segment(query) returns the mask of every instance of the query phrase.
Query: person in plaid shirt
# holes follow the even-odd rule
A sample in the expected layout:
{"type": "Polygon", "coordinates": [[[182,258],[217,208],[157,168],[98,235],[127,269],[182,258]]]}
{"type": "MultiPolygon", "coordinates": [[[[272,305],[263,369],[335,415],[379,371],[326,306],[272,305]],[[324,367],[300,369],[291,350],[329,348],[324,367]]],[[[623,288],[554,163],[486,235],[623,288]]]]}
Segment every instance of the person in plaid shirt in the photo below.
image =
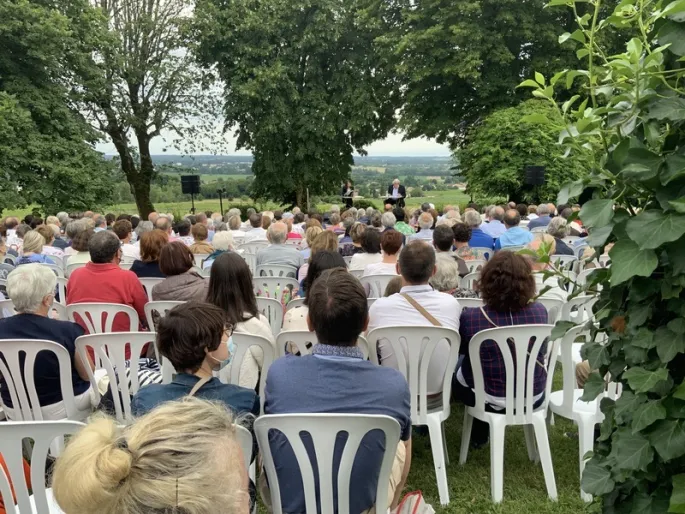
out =
{"type": "MultiPolygon", "coordinates": [[[[532,301],[536,295],[536,287],[530,263],[526,258],[513,252],[500,251],[495,254],[482,270],[479,285],[484,304],[483,308],[465,308],[460,317],[461,354],[464,359],[457,372],[453,387],[455,397],[466,405],[471,406],[475,405],[474,383],[472,369],[468,351],[469,344],[473,336],[483,330],[499,327],[530,324],[546,324],[549,319],[544,305],[532,301]]],[[[488,409],[502,410],[505,404],[506,388],[505,364],[498,346],[494,341],[485,341],[481,347],[481,358],[488,409]]],[[[472,447],[481,447],[488,442],[489,428],[487,423],[474,418],[471,440],[472,447]]],[[[541,366],[535,366],[534,391],[536,408],[542,402],[546,380],[546,369],[541,366]]],[[[541,346],[540,355],[544,356],[546,349],[546,343],[541,346]]]]}

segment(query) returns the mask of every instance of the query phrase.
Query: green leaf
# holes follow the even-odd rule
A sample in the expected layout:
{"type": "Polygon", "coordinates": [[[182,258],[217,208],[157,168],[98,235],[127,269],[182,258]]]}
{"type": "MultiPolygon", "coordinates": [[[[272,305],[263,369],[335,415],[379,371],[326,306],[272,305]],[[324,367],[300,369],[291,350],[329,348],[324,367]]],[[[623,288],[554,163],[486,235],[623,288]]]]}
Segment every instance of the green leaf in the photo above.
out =
{"type": "Polygon", "coordinates": [[[583,401],[592,401],[596,399],[605,389],[606,384],[603,378],[596,372],[592,372],[589,376],[584,386],[584,390],[581,399],[583,401]]]}
{"type": "Polygon", "coordinates": [[[593,248],[600,247],[604,245],[611,234],[614,227],[614,223],[610,223],[604,226],[593,229],[589,234],[586,240],[587,244],[593,248]]]}
{"type": "Polygon", "coordinates": [[[673,393],[673,397],[677,399],[684,400],[685,400],[685,382],[682,382],[675,390],[673,393]]]}
{"type": "Polygon", "coordinates": [[[615,483],[612,478],[611,473],[607,468],[603,467],[593,460],[592,460],[585,465],[581,481],[582,489],[587,492],[593,495],[600,496],[611,493],[614,489],[615,483]]]}
{"type": "Polygon", "coordinates": [[[657,37],[660,45],[670,44],[669,50],[676,55],[681,56],[685,55],[685,28],[679,23],[673,21],[669,21],[660,27],[657,37]]]}
{"type": "Polygon", "coordinates": [[[650,330],[643,327],[638,330],[635,335],[630,342],[634,346],[636,346],[640,348],[649,349],[653,348],[656,344],[654,341],[654,333],[650,330]]]}
{"type": "Polygon", "coordinates": [[[558,204],[566,204],[569,200],[578,196],[582,193],[585,187],[582,181],[576,181],[570,183],[564,184],[560,190],[557,199],[558,204]]]}
{"type": "Polygon", "coordinates": [[[566,33],[561,34],[558,39],[559,44],[562,44],[568,40],[571,36],[572,35],[568,32],[564,32],[566,33]]]}
{"type": "Polygon", "coordinates": [[[637,180],[646,181],[656,177],[663,162],[663,157],[643,148],[629,148],[623,163],[623,168],[620,172],[627,178],[633,178],[637,180]]]}
{"type": "Polygon", "coordinates": [[[534,75],[535,75],[535,81],[539,84],[544,87],[546,86],[546,81],[544,77],[541,73],[536,71],[534,75]]]}
{"type": "Polygon", "coordinates": [[[669,97],[667,98],[658,98],[652,101],[649,105],[647,112],[650,119],[662,120],[667,119],[673,121],[677,121],[685,119],[685,98],[675,97],[669,97]]]}
{"type": "Polygon", "coordinates": [[[657,400],[651,400],[637,408],[633,415],[632,428],[633,433],[639,432],[645,428],[650,426],[657,421],[666,418],[667,414],[666,408],[657,400]]]}
{"type": "Polygon", "coordinates": [[[612,442],[612,455],[614,456],[617,469],[630,470],[642,470],[652,461],[654,454],[649,440],[645,437],[638,433],[631,432],[627,427],[617,430],[612,442]]]}
{"type": "Polygon", "coordinates": [[[600,369],[601,366],[607,365],[611,362],[609,349],[606,345],[598,343],[588,343],[583,346],[581,354],[586,359],[587,359],[592,369],[600,369]]]}
{"type": "Polygon", "coordinates": [[[685,334],[685,319],[679,318],[671,321],[667,324],[667,328],[673,332],[677,334],[681,335],[685,334]]]}
{"type": "Polygon", "coordinates": [[[666,185],[672,181],[680,178],[685,175],[685,156],[675,154],[671,154],[666,159],[666,166],[660,174],[660,178],[662,185],[666,185]]]}
{"type": "Polygon", "coordinates": [[[613,217],[614,213],[614,201],[610,199],[594,199],[585,203],[582,208],[579,215],[585,226],[589,228],[602,227],[607,225],[613,217]]]}
{"type": "Polygon", "coordinates": [[[615,406],[615,416],[618,418],[623,418],[626,414],[631,418],[637,408],[645,402],[646,395],[639,394],[637,395],[629,390],[624,390],[621,395],[616,401],[615,406]]]}
{"type": "Polygon", "coordinates": [[[521,122],[535,124],[550,124],[550,119],[542,114],[529,114],[521,118],[521,122]]]}
{"type": "Polygon", "coordinates": [[[685,197],[681,199],[668,201],[668,205],[674,210],[679,213],[684,214],[685,214],[685,197]]]}
{"type": "Polygon", "coordinates": [[[537,82],[531,79],[527,79],[519,84],[517,87],[529,87],[536,88],[536,89],[540,87],[537,82]]]}
{"type": "Polygon", "coordinates": [[[673,273],[680,275],[685,274],[685,238],[677,241],[667,246],[667,253],[669,262],[673,269],[673,273]]]}
{"type": "Polygon", "coordinates": [[[659,359],[665,364],[674,359],[677,354],[685,351],[685,340],[682,335],[678,335],[666,327],[659,327],[655,333],[654,341],[659,359]]]}
{"type": "Polygon", "coordinates": [[[677,420],[661,420],[655,424],[654,428],[647,436],[659,455],[665,462],[685,455],[685,429],[683,426],[683,421],[677,420]]]}
{"type": "Polygon", "coordinates": [[[650,371],[640,367],[634,367],[629,369],[623,374],[623,378],[627,380],[631,388],[638,393],[644,393],[653,390],[658,383],[668,379],[668,371],[664,368],[660,368],[655,371],[650,371]]]}
{"type": "Polygon", "coordinates": [[[553,328],[550,336],[552,340],[556,340],[562,338],[570,328],[571,328],[577,325],[573,322],[567,321],[558,321],[553,328]]]}
{"type": "Polygon", "coordinates": [[[672,485],[673,487],[670,499],[669,508],[669,512],[680,514],[685,513],[685,474],[680,474],[672,477],[672,485]]]}
{"type": "Polygon", "coordinates": [[[685,232],[685,215],[680,215],[671,213],[665,214],[659,210],[651,210],[640,213],[629,220],[626,227],[629,237],[639,245],[641,250],[650,249],[655,249],[666,243],[678,240],[685,232]]]}
{"type": "Polygon", "coordinates": [[[627,239],[621,239],[612,248],[609,253],[612,264],[610,269],[611,273],[611,285],[615,286],[636,276],[650,276],[656,268],[658,264],[658,258],[653,250],[640,250],[637,244],[627,239]]]}

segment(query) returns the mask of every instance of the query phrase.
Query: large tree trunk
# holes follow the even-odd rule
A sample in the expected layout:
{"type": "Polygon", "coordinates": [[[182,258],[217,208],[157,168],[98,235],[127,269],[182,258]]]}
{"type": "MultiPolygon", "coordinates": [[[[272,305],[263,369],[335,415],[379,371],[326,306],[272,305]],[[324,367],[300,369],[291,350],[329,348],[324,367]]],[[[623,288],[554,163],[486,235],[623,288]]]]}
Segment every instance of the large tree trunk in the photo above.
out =
{"type": "Polygon", "coordinates": [[[150,140],[147,134],[137,136],[140,156],[140,167],[136,182],[133,186],[136,203],[141,219],[147,219],[148,213],[155,211],[150,196],[150,186],[152,178],[154,174],[154,166],[151,158],[149,144],[150,140]]]}
{"type": "Polygon", "coordinates": [[[296,189],[296,205],[301,208],[303,212],[307,212],[309,210],[309,206],[306,203],[306,192],[303,186],[298,186],[296,189]]]}
{"type": "Polygon", "coordinates": [[[138,169],[130,150],[128,140],[122,132],[117,129],[108,132],[113,141],[121,160],[121,168],[129,184],[137,206],[138,212],[142,220],[147,220],[148,214],[154,211],[154,207],[151,201],[150,194],[150,182],[153,171],[152,163],[149,152],[149,141],[146,147],[146,159],[143,159],[141,151],[141,167],[138,169]],[[143,165],[147,165],[147,170],[143,170],[143,165]]]}

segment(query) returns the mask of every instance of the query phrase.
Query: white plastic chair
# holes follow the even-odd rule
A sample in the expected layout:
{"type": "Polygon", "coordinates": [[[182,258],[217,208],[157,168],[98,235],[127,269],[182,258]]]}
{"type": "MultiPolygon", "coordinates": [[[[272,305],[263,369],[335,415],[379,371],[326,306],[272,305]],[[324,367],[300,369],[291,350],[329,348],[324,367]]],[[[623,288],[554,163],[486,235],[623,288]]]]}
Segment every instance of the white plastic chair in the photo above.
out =
{"type": "Polygon", "coordinates": [[[475,407],[466,407],[461,441],[460,464],[464,464],[467,459],[473,422],[473,417],[490,424],[491,488],[492,500],[496,503],[501,502],[503,494],[504,435],[507,426],[524,425],[524,430],[529,458],[534,461],[538,455],[542,465],[549,498],[556,501],[557,493],[546,425],[547,409],[547,398],[537,409],[533,410],[534,400],[533,388],[535,365],[544,365],[549,375],[549,366],[557,352],[558,342],[547,341],[547,345],[543,363],[539,363],[540,349],[550,335],[553,325],[517,325],[484,330],[476,334],[469,343],[469,353],[474,379],[475,407]],[[480,358],[480,349],[485,341],[492,341],[499,348],[506,371],[506,386],[505,409],[499,412],[487,412],[486,407],[486,397],[484,379],[480,358]],[[533,432],[537,441],[538,452],[535,451],[533,432]],[[530,343],[531,338],[535,338],[534,342],[530,343]]]}
{"type": "Polygon", "coordinates": [[[268,319],[274,337],[276,337],[281,330],[283,322],[284,312],[283,306],[279,300],[271,298],[256,297],[258,310],[268,319]]]}
{"type": "Polygon", "coordinates": [[[558,299],[553,298],[539,297],[535,301],[540,303],[546,308],[548,315],[548,324],[554,324],[561,319],[564,302],[558,299]]]}
{"type": "Polygon", "coordinates": [[[285,308],[286,312],[296,307],[303,306],[304,306],[304,303],[305,299],[303,298],[297,298],[289,301],[285,308]]]}
{"type": "Polygon", "coordinates": [[[8,254],[5,255],[3,259],[3,263],[6,263],[16,266],[16,260],[17,258],[15,256],[8,253],[8,254]]]}
{"type": "Polygon", "coordinates": [[[577,246],[574,244],[573,248],[572,248],[576,257],[580,260],[583,253],[584,253],[585,249],[589,247],[589,245],[585,242],[583,242],[583,243],[577,246]]]}
{"type": "Polygon", "coordinates": [[[202,269],[202,262],[208,258],[210,254],[195,254],[193,255],[194,261],[194,265],[201,269],[202,269]]]}
{"type": "Polygon", "coordinates": [[[469,273],[480,272],[485,265],[487,261],[480,259],[473,259],[471,260],[464,260],[465,263],[468,269],[469,273]]]}
{"type": "MultiPolygon", "coordinates": [[[[138,357],[147,343],[154,344],[156,336],[155,332],[136,332],[132,331],[101,334],[95,334],[82,336],[76,339],[76,349],[81,358],[86,360],[88,353],[87,348],[90,347],[94,351],[96,358],[107,373],[109,380],[117,421],[121,424],[130,424],[133,420],[131,412],[131,397],[139,390],[139,380],[137,372],[138,357]],[[130,379],[131,384],[130,389],[126,373],[126,350],[129,346],[131,366],[130,379]]],[[[90,381],[99,401],[100,395],[97,385],[97,381],[91,369],[87,368],[90,381]]]]}
{"type": "Polygon", "coordinates": [[[89,334],[106,333],[112,332],[112,327],[115,317],[120,314],[128,316],[129,322],[129,332],[137,331],[140,323],[138,314],[135,309],[127,305],[120,304],[100,303],[76,303],[67,306],[68,319],[73,322],[77,322],[77,317],[83,321],[89,334]]]}
{"type": "Polygon", "coordinates": [[[413,425],[428,425],[433,459],[440,500],[441,505],[449,505],[449,493],[447,481],[446,466],[449,461],[444,429],[444,422],[450,415],[451,384],[458,357],[460,342],[460,336],[455,330],[443,327],[427,326],[395,326],[374,329],[367,334],[370,350],[371,361],[376,362],[378,344],[379,340],[387,340],[391,345],[397,361],[399,370],[408,382],[411,396],[411,416],[413,425]],[[442,400],[439,406],[429,406],[427,385],[428,381],[429,364],[440,341],[447,341],[450,348],[443,379],[442,400]]]}
{"type": "Polygon", "coordinates": [[[56,266],[57,266],[63,271],[65,267],[64,260],[63,258],[57,255],[48,255],[48,257],[54,261],[56,266]]]}
{"type": "Polygon", "coordinates": [[[500,248],[500,251],[506,251],[517,252],[520,250],[524,249],[526,247],[523,245],[510,245],[512,246],[507,246],[500,248]]]}
{"type": "Polygon", "coordinates": [[[581,238],[578,236],[567,236],[562,239],[568,246],[573,246],[576,241],[581,238]]]}
{"type": "Polygon", "coordinates": [[[21,340],[1,339],[0,344],[0,354],[3,358],[0,362],[0,371],[5,383],[3,387],[7,387],[13,405],[11,409],[3,405],[3,410],[8,417],[16,421],[42,421],[43,417],[35,385],[34,368],[37,354],[42,351],[52,352],[57,360],[59,368],[60,382],[60,387],[67,419],[77,419],[79,413],[76,408],[72,381],[72,369],[71,360],[68,350],[56,342],[44,340],[21,340]],[[20,354],[24,354],[24,361],[21,365],[20,354]]]}
{"type": "MultiPolygon", "coordinates": [[[[155,329],[155,320],[153,312],[157,314],[160,318],[165,316],[168,311],[179,305],[181,305],[186,302],[176,301],[154,301],[152,302],[148,302],[144,307],[147,322],[150,329],[151,330],[155,329]]],[[[177,372],[170,361],[161,355],[157,347],[156,338],[155,339],[155,351],[162,370],[163,384],[169,384],[173,379],[173,375],[177,372]]]]}
{"type": "MultiPolygon", "coordinates": [[[[548,386],[547,395],[549,399],[549,409],[552,413],[573,421],[577,424],[579,435],[579,467],[581,479],[586,461],[585,455],[594,448],[594,429],[596,424],[600,423],[604,420],[604,416],[600,409],[600,401],[605,395],[614,400],[618,397],[618,389],[615,383],[608,384],[607,390],[591,402],[580,401],[584,391],[577,387],[575,370],[576,364],[574,357],[577,351],[577,345],[585,344],[574,342],[580,337],[584,336],[588,341],[591,337],[591,333],[583,325],[570,328],[560,342],[560,354],[563,376],[563,389],[551,393],[552,377],[548,375],[548,386]]],[[[581,486],[581,498],[587,502],[592,501],[592,496],[584,492],[581,486]]]]}
{"type": "Polygon", "coordinates": [[[578,259],[574,256],[568,255],[550,255],[550,261],[558,268],[565,270],[571,271],[575,271],[576,267],[578,263],[578,259]]]}
{"type": "Polygon", "coordinates": [[[244,254],[257,255],[258,251],[269,246],[271,244],[265,240],[257,240],[241,244],[238,248],[238,250],[242,250],[244,254]]]}
{"type": "MultiPolygon", "coordinates": [[[[51,309],[49,316],[53,319],[55,314],[59,320],[66,321],[69,319],[67,315],[67,310],[65,306],[57,302],[54,302],[51,309]]],[[[12,300],[0,300],[0,320],[4,317],[8,317],[16,314],[14,304],[12,300]]]]}
{"type": "Polygon", "coordinates": [[[13,271],[14,271],[15,267],[14,265],[7,263],[0,263],[0,279],[6,280],[8,275],[13,271]]]}
{"type": "MultiPolygon", "coordinates": [[[[276,344],[277,356],[282,357],[287,354],[286,349],[287,343],[293,344],[302,356],[311,354],[311,348],[315,345],[319,343],[315,332],[311,332],[304,330],[291,330],[289,331],[283,331],[279,333],[276,339],[276,344]],[[307,345],[310,345],[308,349],[307,345]]],[[[372,362],[377,362],[377,358],[371,357],[371,349],[367,339],[360,335],[357,341],[357,346],[361,349],[365,359],[371,358],[372,362]]]]}
{"type": "Polygon", "coordinates": [[[133,262],[131,261],[122,261],[119,263],[119,267],[124,270],[128,270],[130,271],[133,264],[133,262]]]}
{"type": "Polygon", "coordinates": [[[530,229],[530,232],[533,233],[546,233],[547,231],[547,226],[543,226],[545,227],[537,227],[530,229]]]}
{"type": "Polygon", "coordinates": [[[591,319],[593,315],[592,309],[598,298],[595,296],[587,295],[583,295],[568,300],[562,307],[561,320],[565,321],[569,321],[580,324],[591,319]]]}
{"type": "Polygon", "coordinates": [[[85,267],[87,263],[74,263],[70,264],[68,263],[66,267],[66,269],[64,273],[65,277],[69,278],[74,270],[85,267]]]}
{"type": "Polygon", "coordinates": [[[258,296],[276,299],[280,301],[285,290],[289,288],[292,297],[298,291],[300,286],[298,281],[296,279],[287,277],[253,277],[253,285],[255,293],[258,296]]]}
{"type": "Polygon", "coordinates": [[[473,273],[470,273],[462,278],[460,282],[460,287],[463,289],[473,290],[480,277],[480,272],[478,271],[473,273]]]}
{"type": "Polygon", "coordinates": [[[57,277],[64,277],[64,271],[60,266],[52,264],[44,263],[40,263],[40,265],[46,267],[50,269],[54,272],[57,277]]]}
{"type": "Polygon", "coordinates": [[[273,265],[260,265],[256,267],[256,277],[285,277],[296,278],[297,269],[292,266],[286,265],[273,265]]]}
{"type": "Polygon", "coordinates": [[[351,255],[349,256],[343,256],[343,258],[348,268],[351,261],[353,256],[351,255]]]}
{"type": "Polygon", "coordinates": [[[474,253],[475,254],[482,254],[484,257],[486,261],[494,254],[494,250],[492,248],[482,247],[472,247],[471,249],[474,253]]]}
{"type": "Polygon", "coordinates": [[[369,275],[363,276],[359,279],[363,286],[369,286],[369,291],[367,296],[371,298],[378,298],[383,297],[386,288],[392,280],[399,276],[396,274],[376,274],[374,275],[369,275]]]}
{"type": "Polygon", "coordinates": [[[364,274],[364,270],[358,270],[354,269],[356,270],[349,270],[349,273],[356,277],[360,279],[362,278],[364,274]]]}
{"type": "Polygon", "coordinates": [[[484,304],[483,300],[479,298],[457,298],[458,303],[464,308],[481,308],[484,304]]]}
{"type": "Polygon", "coordinates": [[[0,493],[4,499],[5,508],[8,514],[63,514],[61,510],[54,499],[51,489],[45,487],[46,465],[49,451],[55,440],[63,440],[64,436],[78,432],[84,425],[77,421],[62,421],[18,422],[0,423],[0,451],[6,463],[9,477],[0,466],[0,493]],[[23,465],[23,439],[30,439],[34,441],[33,447],[30,453],[31,470],[30,475],[33,495],[29,495],[29,489],[25,479],[23,465]],[[11,500],[12,494],[11,486],[14,490],[17,502],[16,506],[11,500]]]}
{"type": "Polygon", "coordinates": [[[276,351],[273,344],[267,339],[262,336],[238,332],[233,332],[232,337],[236,350],[232,358],[231,363],[219,372],[219,378],[224,383],[239,385],[241,366],[247,351],[254,346],[259,347],[263,353],[263,363],[260,371],[259,388],[259,392],[261,413],[263,414],[264,410],[265,392],[266,381],[269,369],[275,358],[276,351]]]}
{"type": "Polygon", "coordinates": [[[151,302],[153,301],[152,296],[152,290],[154,286],[160,283],[166,279],[160,278],[140,278],[139,276],[139,280],[145,290],[148,297],[148,301],[151,302]]]}
{"type": "Polygon", "coordinates": [[[307,513],[316,513],[316,482],[320,493],[320,514],[350,514],[349,504],[351,475],[354,461],[363,439],[370,431],[383,431],[385,441],[383,459],[378,474],[375,508],[377,513],[385,513],[388,509],[388,483],[400,436],[399,422],[389,416],[348,414],[285,414],[262,416],[255,421],[254,427],[269,482],[273,514],[282,514],[280,487],[270,444],[270,435],[275,431],[280,432],[288,441],[293,450],[301,473],[307,513]],[[337,504],[334,497],[334,453],[339,433],[348,433],[337,474],[337,504]],[[318,477],[315,478],[313,465],[300,435],[304,432],[310,434],[318,469],[318,477]]]}
{"type": "Polygon", "coordinates": [[[256,274],[256,255],[244,252],[238,254],[244,259],[254,277],[256,274]]]}
{"type": "MultiPolygon", "coordinates": [[[[67,291],[68,279],[64,277],[57,277],[57,287],[59,294],[59,302],[56,297],[54,301],[59,303],[66,307],[67,303],[67,291]]],[[[61,319],[67,319],[66,318],[61,319]]]]}

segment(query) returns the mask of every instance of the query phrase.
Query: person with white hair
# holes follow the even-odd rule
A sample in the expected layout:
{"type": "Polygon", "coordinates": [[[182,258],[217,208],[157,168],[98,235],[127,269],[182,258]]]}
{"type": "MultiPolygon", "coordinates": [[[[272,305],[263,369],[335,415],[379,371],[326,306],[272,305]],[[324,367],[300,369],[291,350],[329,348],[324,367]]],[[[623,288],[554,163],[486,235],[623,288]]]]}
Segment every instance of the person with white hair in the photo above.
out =
{"type": "Polygon", "coordinates": [[[427,242],[430,245],[432,245],[433,236],[433,232],[432,228],[434,220],[432,215],[428,212],[422,212],[419,216],[418,220],[419,232],[412,236],[408,237],[408,241],[413,241],[418,240],[427,242]]]}
{"type": "Polygon", "coordinates": [[[544,203],[539,205],[537,209],[537,213],[538,217],[529,221],[528,228],[530,230],[541,227],[547,227],[552,219],[550,215],[551,211],[549,205],[544,203]]]}
{"type": "Polygon", "coordinates": [[[64,229],[68,223],[70,219],[68,213],[63,211],[59,212],[58,212],[56,216],[60,223],[60,227],[64,229]]]}
{"type": "Polygon", "coordinates": [[[203,261],[202,266],[203,269],[209,269],[217,257],[226,252],[235,250],[234,246],[233,231],[221,231],[216,233],[215,237],[212,244],[214,251],[203,261]]]}
{"type": "Polygon", "coordinates": [[[552,218],[547,228],[547,233],[555,239],[556,245],[556,250],[555,255],[568,255],[572,256],[575,255],[573,250],[563,241],[563,238],[567,236],[569,227],[566,219],[560,216],[552,218]]]}
{"type": "Polygon", "coordinates": [[[34,263],[55,264],[55,261],[50,257],[42,253],[45,243],[45,239],[38,231],[33,230],[26,233],[23,239],[23,245],[21,254],[16,262],[16,266],[24,265],[34,263]]]}
{"type": "Polygon", "coordinates": [[[471,237],[467,245],[472,248],[483,248],[494,249],[495,239],[481,229],[482,220],[480,215],[474,210],[471,210],[464,213],[464,222],[471,230],[471,237]]]}
{"type": "Polygon", "coordinates": [[[296,272],[304,263],[304,259],[299,251],[293,246],[285,244],[288,232],[287,225],[282,222],[276,222],[269,226],[267,234],[267,238],[270,243],[268,247],[264,248],[257,253],[256,260],[256,265],[280,265],[291,266],[296,272]]]}
{"type": "Polygon", "coordinates": [[[330,206],[330,210],[331,214],[335,213],[339,214],[340,213],[340,209],[339,205],[334,204],[330,206]]]}
{"type": "MultiPolygon", "coordinates": [[[[94,403],[90,393],[90,385],[87,368],[94,369],[93,363],[88,360],[84,362],[76,352],[75,343],[76,339],[84,334],[83,328],[73,322],[56,320],[49,317],[55,297],[56,277],[52,270],[38,263],[19,266],[8,275],[6,289],[13,303],[17,314],[0,320],[0,333],[3,339],[28,340],[47,340],[55,342],[66,349],[69,354],[71,369],[70,379],[75,397],[77,409],[86,413],[91,410],[94,403]]],[[[34,368],[34,381],[44,420],[54,420],[67,418],[60,383],[60,370],[57,359],[50,352],[40,352],[36,357],[34,368]]],[[[14,418],[13,403],[4,377],[0,377],[0,391],[6,414],[10,420],[14,418]]]]}
{"type": "Polygon", "coordinates": [[[505,212],[503,208],[499,206],[496,206],[489,210],[488,216],[490,221],[482,226],[482,230],[488,235],[496,239],[502,236],[507,231],[507,227],[503,223],[505,212]]]}
{"type": "Polygon", "coordinates": [[[387,211],[382,214],[381,218],[381,222],[385,230],[394,229],[396,222],[396,217],[391,211],[387,211]]]}
{"type": "Polygon", "coordinates": [[[405,186],[401,185],[399,178],[396,178],[388,188],[387,193],[387,198],[385,201],[386,205],[388,203],[404,208],[405,204],[406,192],[405,186]]]}

